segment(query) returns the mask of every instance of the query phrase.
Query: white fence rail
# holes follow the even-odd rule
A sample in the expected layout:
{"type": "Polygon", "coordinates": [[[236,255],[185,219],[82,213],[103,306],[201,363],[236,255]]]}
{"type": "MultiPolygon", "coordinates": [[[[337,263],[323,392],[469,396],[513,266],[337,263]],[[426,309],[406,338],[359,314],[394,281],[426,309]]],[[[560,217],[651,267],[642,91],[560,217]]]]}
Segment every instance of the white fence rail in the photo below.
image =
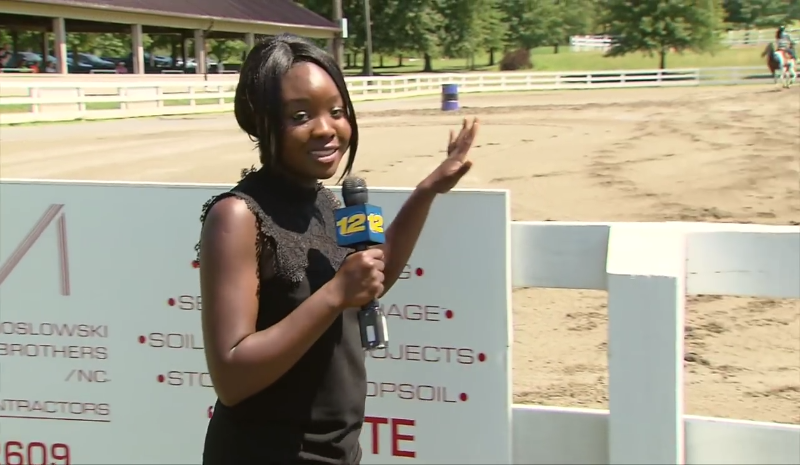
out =
{"type": "Polygon", "coordinates": [[[610,36],[596,35],[591,35],[587,36],[570,36],[570,49],[577,52],[584,51],[605,51],[613,44],[613,40],[610,36]]]}
{"type": "MultiPolygon", "coordinates": [[[[751,31],[729,31],[721,41],[722,44],[729,46],[741,46],[764,45],[775,40],[775,30],[753,30],[751,31]]],[[[586,35],[582,36],[570,36],[570,49],[573,51],[603,51],[608,49],[613,43],[613,37],[605,35],[586,35]]],[[[788,31],[793,35],[797,33],[798,29],[793,29],[788,31]]]]}
{"type": "MultiPolygon", "coordinates": [[[[64,121],[80,119],[101,119],[217,112],[231,110],[237,78],[222,75],[213,80],[203,81],[182,76],[161,76],[145,79],[114,79],[101,75],[85,75],[79,78],[52,79],[48,77],[13,76],[0,78],[0,124],[64,121]]],[[[443,84],[458,84],[460,93],[616,88],[685,86],[758,83],[769,82],[765,67],[731,68],[535,72],[425,74],[375,77],[347,77],[347,84],[353,100],[358,101],[439,95],[443,84]]]]}

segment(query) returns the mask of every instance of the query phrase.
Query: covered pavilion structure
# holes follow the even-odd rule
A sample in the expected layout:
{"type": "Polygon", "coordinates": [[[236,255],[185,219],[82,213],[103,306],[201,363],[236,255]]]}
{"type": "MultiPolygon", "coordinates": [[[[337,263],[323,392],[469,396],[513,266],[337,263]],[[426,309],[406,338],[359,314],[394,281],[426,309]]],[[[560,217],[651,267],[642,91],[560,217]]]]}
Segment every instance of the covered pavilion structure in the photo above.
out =
{"type": "Polygon", "coordinates": [[[194,40],[194,57],[197,70],[205,70],[207,65],[206,39],[244,39],[248,50],[254,45],[256,35],[274,35],[285,32],[313,38],[334,39],[342,34],[339,25],[288,0],[257,1],[253,0],[0,0],[0,26],[11,30],[38,31],[43,33],[42,47],[43,57],[54,55],[57,62],[57,73],[67,74],[68,70],[66,32],[99,33],[131,33],[133,73],[143,74],[145,70],[145,55],[143,45],[143,34],[173,34],[181,37],[177,43],[186,64],[187,40],[194,40]],[[54,35],[54,50],[49,50],[48,32],[54,35]]]}

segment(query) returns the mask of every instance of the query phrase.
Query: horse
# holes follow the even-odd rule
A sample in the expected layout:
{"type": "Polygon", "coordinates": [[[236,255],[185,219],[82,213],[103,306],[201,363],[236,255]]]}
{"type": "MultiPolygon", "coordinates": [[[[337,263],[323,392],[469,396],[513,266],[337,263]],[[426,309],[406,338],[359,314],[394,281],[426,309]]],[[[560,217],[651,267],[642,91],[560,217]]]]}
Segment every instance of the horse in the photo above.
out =
{"type": "Polygon", "coordinates": [[[761,57],[767,57],[767,65],[776,84],[780,80],[784,88],[789,88],[795,81],[797,76],[796,69],[796,62],[792,57],[787,50],[781,50],[776,52],[772,43],[769,43],[761,55],[761,57]],[[780,70],[780,76],[775,75],[777,70],[780,70]]]}

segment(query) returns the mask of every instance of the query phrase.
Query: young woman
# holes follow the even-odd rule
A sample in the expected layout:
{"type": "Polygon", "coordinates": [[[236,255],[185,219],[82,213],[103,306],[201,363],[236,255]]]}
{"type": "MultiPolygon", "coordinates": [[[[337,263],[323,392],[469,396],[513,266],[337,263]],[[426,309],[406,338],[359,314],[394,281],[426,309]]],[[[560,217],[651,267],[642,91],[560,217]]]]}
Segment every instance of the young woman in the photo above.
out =
{"type": "Polygon", "coordinates": [[[786,30],[785,26],[781,25],[776,32],[776,50],[786,50],[794,60],[797,60],[796,52],[794,48],[794,42],[792,38],[786,30]]]}
{"type": "Polygon", "coordinates": [[[246,170],[240,183],[230,191],[212,199],[203,207],[203,226],[198,249],[203,303],[202,320],[206,359],[218,399],[206,435],[203,463],[209,465],[296,463],[355,464],[361,460],[359,436],[365,413],[366,387],[365,357],[361,346],[356,313],[359,307],[388,291],[397,280],[414,247],[436,195],[450,191],[472,166],[466,157],[478,129],[477,121],[465,122],[457,137],[451,131],[447,157],[415,189],[386,232],[386,244],[359,253],[336,245],[334,211],[340,205],[334,195],[318,181],[333,178],[347,152],[343,176],[351,172],[358,146],[358,125],[342,73],[328,54],[300,37],[282,35],[254,47],[243,64],[235,99],[235,116],[240,127],[257,143],[262,168],[246,170]]]}

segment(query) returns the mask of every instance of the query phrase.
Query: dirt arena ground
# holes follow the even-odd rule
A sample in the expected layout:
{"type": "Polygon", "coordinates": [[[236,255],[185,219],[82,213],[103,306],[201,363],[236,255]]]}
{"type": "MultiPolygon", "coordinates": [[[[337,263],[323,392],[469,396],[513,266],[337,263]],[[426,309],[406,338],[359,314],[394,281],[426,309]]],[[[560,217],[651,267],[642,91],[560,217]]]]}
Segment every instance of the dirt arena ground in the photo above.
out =
{"type": "MultiPolygon", "coordinates": [[[[448,129],[458,125],[463,115],[479,115],[483,126],[472,156],[476,165],[461,186],[511,189],[514,220],[650,221],[659,220],[710,221],[800,224],[800,87],[781,92],[771,86],[555,92],[508,95],[462,96],[463,111],[443,116],[434,98],[357,104],[362,130],[361,150],[355,168],[374,186],[413,186],[443,157],[448,129]]],[[[236,182],[240,169],[258,161],[250,141],[239,132],[231,115],[224,115],[0,128],[0,176],[11,177],[147,181],[236,182]]],[[[688,413],[742,419],[800,423],[800,301],[700,296],[691,298],[688,305],[686,381],[688,413]]],[[[514,292],[514,378],[516,402],[602,408],[607,406],[605,293],[522,288],[514,292]]]]}

